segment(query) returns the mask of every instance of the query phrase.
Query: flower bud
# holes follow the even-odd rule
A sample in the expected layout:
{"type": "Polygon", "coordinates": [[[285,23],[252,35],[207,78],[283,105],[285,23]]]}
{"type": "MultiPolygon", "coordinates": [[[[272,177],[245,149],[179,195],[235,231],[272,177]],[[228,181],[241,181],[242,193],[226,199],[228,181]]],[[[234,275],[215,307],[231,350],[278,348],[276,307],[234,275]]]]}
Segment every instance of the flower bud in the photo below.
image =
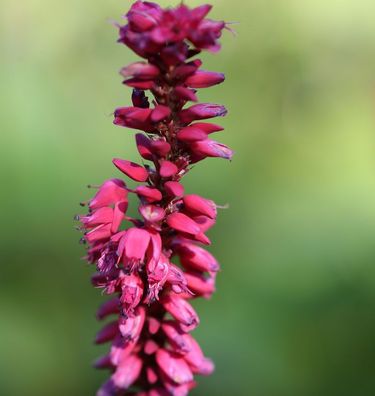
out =
{"type": "Polygon", "coordinates": [[[113,164],[122,172],[132,179],[139,182],[145,182],[148,178],[148,173],[146,169],[142,166],[130,161],[115,158],[114,160],[113,158],[113,164]]]}
{"type": "Polygon", "coordinates": [[[209,71],[197,70],[194,74],[188,77],[185,81],[186,85],[192,88],[204,88],[211,87],[211,86],[219,84],[225,80],[225,77],[223,73],[211,72],[209,71]]]}

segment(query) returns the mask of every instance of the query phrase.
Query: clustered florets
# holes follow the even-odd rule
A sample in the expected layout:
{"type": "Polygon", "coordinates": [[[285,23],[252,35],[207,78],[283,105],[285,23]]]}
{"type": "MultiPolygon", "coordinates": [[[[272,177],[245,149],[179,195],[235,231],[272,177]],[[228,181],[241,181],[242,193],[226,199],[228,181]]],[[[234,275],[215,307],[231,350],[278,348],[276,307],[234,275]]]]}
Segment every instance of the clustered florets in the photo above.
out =
{"type": "Polygon", "coordinates": [[[125,79],[124,84],[133,88],[132,107],[117,108],[114,115],[114,124],[145,131],[136,135],[136,144],[141,157],[153,164],[144,166],[122,159],[114,159],[113,163],[123,174],[140,184],[135,188],[129,188],[122,179],[109,179],[102,184],[94,197],[88,202],[89,214],[78,217],[85,232],[83,241],[88,244],[87,261],[96,265],[97,271],[92,278],[93,285],[103,289],[104,293],[114,296],[100,307],[97,314],[99,321],[115,314],[116,319],[103,327],[96,337],[96,343],[112,342],[109,353],[94,364],[99,368],[109,368],[112,373],[110,379],[98,391],[97,396],[123,395],[156,396],[172,395],[185,396],[194,385],[193,374],[209,375],[214,369],[213,362],[204,356],[199,346],[190,333],[199,323],[199,319],[189,300],[198,297],[210,297],[215,288],[215,279],[219,266],[215,258],[201,246],[211,244],[205,232],[215,224],[217,206],[213,201],[194,194],[185,194],[180,180],[193,164],[207,157],[231,158],[232,152],[228,147],[208,138],[209,134],[223,130],[219,125],[198,121],[227,114],[222,105],[208,104],[197,104],[184,108],[187,102],[197,102],[196,90],[220,83],[224,80],[224,74],[200,70],[202,62],[198,59],[190,59],[204,49],[214,51],[219,50],[218,40],[226,24],[205,18],[212,6],[205,5],[190,10],[185,4],[172,9],[162,9],[155,3],[136,1],[126,16],[129,24],[119,27],[120,41],[146,60],[134,63],[122,69],[121,74],[125,79]],[[140,220],[127,215],[129,193],[138,196],[140,220]],[[153,94],[152,107],[146,93],[147,89],[153,94]]]}

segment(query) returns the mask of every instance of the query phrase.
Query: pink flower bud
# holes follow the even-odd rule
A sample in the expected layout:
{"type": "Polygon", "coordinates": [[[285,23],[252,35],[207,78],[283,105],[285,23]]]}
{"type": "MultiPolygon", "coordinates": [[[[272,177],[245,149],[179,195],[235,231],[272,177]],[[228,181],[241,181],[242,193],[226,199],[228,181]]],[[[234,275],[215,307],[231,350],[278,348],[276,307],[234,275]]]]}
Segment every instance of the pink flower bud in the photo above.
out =
{"type": "Polygon", "coordinates": [[[169,263],[169,269],[167,278],[167,282],[172,285],[172,288],[175,293],[179,293],[186,292],[188,291],[187,286],[187,281],[185,278],[184,274],[177,266],[172,263],[169,263]]]}
{"type": "Polygon", "coordinates": [[[130,10],[127,15],[130,27],[136,31],[143,32],[149,30],[157,24],[162,15],[162,10],[157,4],[149,2],[145,3],[143,2],[137,2],[132,5],[130,10]]]}
{"type": "Polygon", "coordinates": [[[174,93],[177,98],[183,100],[196,102],[199,100],[198,99],[195,93],[195,90],[190,89],[182,86],[179,86],[174,89],[174,93]]]}
{"type": "Polygon", "coordinates": [[[171,109],[169,107],[162,105],[157,105],[153,111],[152,112],[151,116],[151,120],[156,123],[161,121],[169,117],[171,113],[171,109]]]}
{"type": "Polygon", "coordinates": [[[180,130],[177,134],[177,138],[181,141],[188,142],[192,142],[194,141],[207,139],[207,133],[201,129],[193,126],[189,126],[180,130]]]}
{"type": "Polygon", "coordinates": [[[93,364],[94,367],[98,369],[108,369],[112,368],[112,364],[109,355],[105,355],[95,360],[95,361],[93,364]]]}
{"type": "Polygon", "coordinates": [[[197,70],[194,74],[188,77],[185,81],[186,85],[187,85],[192,88],[206,88],[220,83],[224,81],[225,77],[223,73],[211,72],[209,71],[197,70]]]}
{"type": "Polygon", "coordinates": [[[180,257],[181,263],[186,267],[195,269],[199,271],[208,272],[212,271],[216,272],[220,269],[219,265],[217,261],[213,255],[204,249],[192,243],[184,242],[178,246],[177,251],[180,257]]]}
{"type": "Polygon", "coordinates": [[[102,328],[97,334],[95,341],[96,344],[101,344],[109,341],[114,339],[118,333],[118,325],[117,321],[115,321],[109,323],[102,328]]]}
{"type": "Polygon", "coordinates": [[[182,197],[184,193],[184,187],[179,182],[173,181],[169,181],[164,184],[164,186],[165,190],[168,195],[174,197],[179,198],[177,197],[182,197]]]}
{"type": "Polygon", "coordinates": [[[184,359],[189,365],[193,373],[204,375],[210,375],[214,370],[214,366],[211,360],[204,357],[203,353],[199,345],[194,338],[190,338],[190,349],[188,353],[184,355],[184,359]]]}
{"type": "Polygon", "coordinates": [[[178,321],[183,325],[189,328],[190,331],[196,328],[199,323],[199,319],[195,311],[191,305],[187,301],[181,298],[176,295],[170,294],[164,298],[163,303],[164,308],[178,321]]]}
{"type": "Polygon", "coordinates": [[[151,339],[145,343],[144,350],[145,354],[150,355],[154,354],[158,349],[159,347],[157,343],[151,339]]]}
{"type": "Polygon", "coordinates": [[[147,170],[143,167],[133,162],[125,160],[115,158],[114,160],[113,158],[113,163],[118,169],[129,177],[136,181],[141,182],[145,182],[148,178],[148,174],[147,170]]]}
{"type": "Polygon", "coordinates": [[[195,60],[195,61],[180,65],[175,68],[172,74],[172,78],[178,80],[184,80],[189,76],[195,73],[195,71],[201,66],[202,62],[199,59],[195,60]]]}
{"type": "Polygon", "coordinates": [[[219,157],[231,160],[233,155],[233,151],[223,144],[217,142],[213,140],[207,139],[208,140],[196,141],[190,144],[190,148],[194,154],[200,155],[204,157],[219,157]]]}
{"type": "Polygon", "coordinates": [[[187,364],[184,359],[173,353],[164,349],[159,349],[156,354],[156,359],[157,363],[163,372],[173,381],[178,384],[183,384],[189,382],[193,380],[193,376],[187,364]]]}
{"type": "MultiPolygon", "coordinates": [[[[156,372],[156,370],[151,367],[148,367],[146,370],[147,379],[150,384],[155,384],[158,380],[158,376],[156,372]]],[[[155,393],[155,396],[157,395],[161,395],[159,393],[155,393]]],[[[148,393],[148,394],[144,396],[150,396],[150,393],[148,393]]]]}
{"type": "Polygon", "coordinates": [[[198,128],[204,131],[208,134],[224,130],[224,128],[216,124],[210,123],[201,122],[197,122],[193,124],[191,124],[191,128],[192,127],[198,128]]]}
{"type": "Polygon", "coordinates": [[[96,209],[113,204],[117,202],[126,200],[127,196],[127,192],[125,188],[125,184],[122,180],[118,179],[111,179],[104,182],[92,200],[90,201],[89,206],[92,210],[96,209]]]}
{"type": "Polygon", "coordinates": [[[224,106],[220,105],[213,104],[207,103],[203,103],[201,104],[197,104],[190,107],[184,110],[182,110],[179,114],[181,121],[185,123],[189,123],[195,120],[207,119],[219,116],[224,116],[228,113],[224,106]]]}
{"type": "Polygon", "coordinates": [[[134,340],[138,339],[142,331],[145,320],[146,315],[144,307],[139,306],[136,310],[133,317],[120,317],[119,326],[119,330],[122,336],[126,340],[134,340]]]}
{"type": "Polygon", "coordinates": [[[141,79],[149,80],[153,79],[159,75],[160,73],[159,69],[155,66],[148,63],[142,62],[137,62],[127,65],[121,69],[120,73],[123,77],[127,78],[128,77],[135,77],[141,79]]]}
{"type": "Polygon", "coordinates": [[[172,228],[178,231],[194,235],[201,233],[201,230],[198,224],[194,222],[191,218],[184,214],[182,213],[177,212],[173,213],[167,217],[167,224],[172,228]]]}
{"type": "Polygon", "coordinates": [[[123,83],[124,84],[128,86],[133,88],[142,90],[153,89],[155,85],[154,81],[152,80],[145,80],[137,78],[132,78],[130,79],[124,80],[123,83]]]}
{"type": "Polygon", "coordinates": [[[188,287],[194,294],[197,294],[207,298],[211,297],[215,290],[215,277],[209,277],[207,278],[201,274],[196,272],[195,273],[187,272],[184,274],[187,281],[188,287]]]}
{"type": "Polygon", "coordinates": [[[190,345],[189,341],[190,335],[182,331],[180,326],[176,322],[170,320],[162,323],[162,329],[163,331],[174,348],[176,352],[183,354],[188,352],[190,349],[190,345]]]}
{"type": "Polygon", "coordinates": [[[165,156],[170,152],[171,148],[171,147],[169,143],[165,141],[160,139],[161,140],[155,140],[151,141],[151,148],[153,153],[161,157],[163,157],[165,156]]]}
{"type": "Polygon", "coordinates": [[[100,306],[97,312],[97,317],[100,321],[101,320],[110,315],[119,313],[119,300],[118,298],[114,298],[108,300],[100,306]]]}
{"type": "Polygon", "coordinates": [[[188,211],[194,214],[203,215],[207,216],[213,219],[215,219],[217,214],[216,205],[212,200],[206,199],[198,195],[194,194],[190,194],[183,197],[184,208],[188,211]]]}
{"type": "Polygon", "coordinates": [[[143,361],[136,355],[132,354],[127,357],[117,368],[111,378],[116,387],[123,389],[127,389],[136,381],[139,376],[141,372],[143,361]]]}
{"type": "Polygon", "coordinates": [[[208,4],[205,4],[192,9],[191,13],[193,18],[196,20],[201,20],[204,18],[205,18],[212,8],[212,5],[208,4]]]}
{"type": "Polygon", "coordinates": [[[130,107],[123,108],[119,108],[115,110],[114,117],[114,124],[125,127],[143,130],[153,132],[153,128],[150,123],[150,119],[152,111],[153,110],[148,108],[130,107]]]}
{"type": "Polygon", "coordinates": [[[121,278],[121,292],[120,301],[124,310],[126,314],[133,314],[134,308],[136,308],[140,302],[143,294],[143,287],[144,289],[143,283],[140,277],[136,275],[132,274],[130,275],[123,275],[121,278]]]}
{"type": "Polygon", "coordinates": [[[162,195],[160,191],[158,189],[150,187],[144,186],[138,186],[135,190],[138,196],[143,198],[145,201],[150,203],[159,201],[162,199],[162,195]]]}
{"type": "Polygon", "coordinates": [[[164,160],[165,161],[161,161],[160,168],[159,172],[161,176],[166,178],[169,177],[174,176],[178,171],[178,169],[176,165],[172,162],[164,160]]]}
{"type": "Polygon", "coordinates": [[[153,156],[153,153],[151,149],[151,140],[144,135],[140,133],[139,133],[135,135],[136,141],[136,143],[138,151],[142,157],[148,160],[152,160],[153,156]]]}
{"type": "Polygon", "coordinates": [[[155,318],[152,317],[148,317],[148,330],[152,335],[156,334],[159,330],[161,325],[160,321],[155,318]]]}
{"type": "Polygon", "coordinates": [[[200,215],[198,216],[194,216],[193,219],[200,227],[202,231],[203,232],[207,232],[215,223],[216,222],[215,219],[210,218],[206,216],[200,215]]]}

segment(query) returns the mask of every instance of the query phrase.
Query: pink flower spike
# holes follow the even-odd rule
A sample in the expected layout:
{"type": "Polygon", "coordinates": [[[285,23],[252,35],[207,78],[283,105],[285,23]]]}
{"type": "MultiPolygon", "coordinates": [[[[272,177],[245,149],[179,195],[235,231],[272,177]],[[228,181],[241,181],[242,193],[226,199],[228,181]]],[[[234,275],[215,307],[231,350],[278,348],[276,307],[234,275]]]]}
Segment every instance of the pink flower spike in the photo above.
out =
{"type": "Polygon", "coordinates": [[[185,82],[189,87],[194,88],[205,88],[222,83],[225,79],[225,77],[223,73],[212,72],[208,71],[199,70],[194,73],[194,74],[187,78],[185,82]]]}
{"type": "Polygon", "coordinates": [[[141,372],[143,362],[138,356],[133,354],[129,356],[119,365],[114,373],[111,378],[116,387],[123,389],[127,389],[136,381],[139,376],[141,372]]]}
{"type": "Polygon", "coordinates": [[[160,191],[158,189],[145,186],[138,186],[135,190],[135,191],[139,197],[142,197],[145,201],[150,203],[159,201],[162,199],[162,195],[160,191]]]}
{"type": "Polygon", "coordinates": [[[178,384],[183,384],[192,381],[193,377],[191,372],[187,364],[184,359],[164,349],[159,349],[156,354],[156,360],[159,366],[164,373],[166,375],[173,381],[178,384]]]}
{"type": "Polygon", "coordinates": [[[223,130],[222,126],[200,121],[227,114],[224,106],[212,103],[198,103],[197,90],[224,82],[224,74],[200,69],[203,61],[196,56],[203,50],[216,51],[220,48],[219,38],[227,26],[225,22],[206,19],[212,6],[207,4],[192,8],[185,4],[164,8],[147,0],[135,0],[125,17],[124,26],[119,26],[119,42],[125,45],[142,58],[121,69],[124,85],[132,87],[131,106],[118,107],[114,112],[113,124],[142,131],[135,136],[138,151],[143,160],[152,162],[146,165],[116,158],[112,162],[122,173],[140,184],[128,188],[121,179],[109,179],[101,186],[92,200],[80,204],[89,206],[87,214],[75,218],[81,222],[79,230],[83,232],[82,242],[87,244],[86,260],[97,270],[91,277],[93,287],[102,289],[103,294],[112,295],[111,299],[102,304],[97,313],[99,321],[114,315],[115,320],[104,326],[97,336],[97,343],[110,342],[110,352],[95,363],[95,367],[110,369],[110,377],[97,392],[97,396],[187,396],[196,385],[193,374],[208,375],[214,370],[213,362],[205,357],[198,344],[189,333],[199,325],[199,317],[190,302],[197,297],[209,298],[214,291],[216,277],[219,265],[213,255],[201,247],[211,243],[205,232],[215,224],[217,207],[213,201],[194,194],[184,195],[183,178],[196,163],[208,157],[219,157],[231,159],[233,153],[228,147],[209,138],[209,134],[223,130]],[[134,194],[131,203],[137,202],[128,215],[128,193],[134,194]]]}
{"type": "Polygon", "coordinates": [[[151,120],[156,123],[161,121],[169,117],[171,113],[171,109],[169,107],[162,105],[157,105],[153,111],[152,112],[151,116],[151,120]]]}
{"type": "Polygon", "coordinates": [[[201,230],[198,224],[194,222],[191,218],[182,213],[176,212],[174,213],[173,213],[167,217],[167,224],[172,228],[178,231],[194,235],[201,233],[201,230]]]}
{"type": "Polygon", "coordinates": [[[197,104],[192,106],[187,109],[181,111],[179,115],[183,123],[189,123],[195,120],[198,120],[211,118],[221,116],[221,117],[226,115],[227,111],[224,106],[215,104],[205,103],[197,104]]]}
{"type": "Polygon", "coordinates": [[[148,174],[147,170],[143,167],[137,164],[130,161],[115,158],[114,160],[113,158],[113,164],[122,172],[132,179],[139,182],[145,182],[148,178],[148,174]]]}
{"type": "Polygon", "coordinates": [[[159,172],[162,177],[167,178],[175,175],[178,171],[178,170],[177,166],[173,163],[169,161],[163,160],[165,161],[161,161],[160,168],[159,172]]]}
{"type": "Polygon", "coordinates": [[[174,181],[169,181],[164,184],[164,185],[166,193],[170,196],[177,198],[182,197],[184,193],[184,189],[183,185],[178,182],[174,181]]]}
{"type": "Polygon", "coordinates": [[[204,215],[210,217],[211,219],[215,219],[217,214],[216,205],[212,200],[206,199],[198,195],[194,194],[190,194],[183,197],[184,208],[189,212],[200,215],[204,215]]]}

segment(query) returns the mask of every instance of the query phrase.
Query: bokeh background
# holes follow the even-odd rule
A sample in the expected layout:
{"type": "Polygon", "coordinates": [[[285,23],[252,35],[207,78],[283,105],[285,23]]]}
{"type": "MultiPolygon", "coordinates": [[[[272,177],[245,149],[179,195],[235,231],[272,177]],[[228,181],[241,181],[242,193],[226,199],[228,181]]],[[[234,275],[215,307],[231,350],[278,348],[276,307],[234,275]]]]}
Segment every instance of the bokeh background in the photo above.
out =
{"type": "MultiPolygon", "coordinates": [[[[210,159],[193,170],[186,179],[187,190],[211,197],[221,204],[230,203],[230,209],[221,211],[216,229],[211,230],[212,250],[223,265],[214,299],[196,304],[202,323],[195,333],[207,353],[217,364],[216,375],[198,380],[200,385],[191,395],[202,396],[371,396],[375,394],[375,272],[374,268],[375,202],[375,5],[373,0],[212,0],[214,17],[236,22],[237,37],[224,33],[222,53],[203,56],[207,68],[227,73],[225,84],[200,93],[201,100],[227,104],[230,111],[220,138],[237,152],[233,162],[210,159]]],[[[84,253],[72,219],[81,210],[77,203],[91,196],[85,186],[118,175],[111,163],[111,157],[138,159],[131,131],[113,127],[111,113],[116,106],[129,104],[130,90],[121,85],[118,69],[137,58],[116,42],[117,32],[108,21],[119,18],[129,8],[129,1],[49,0],[0,0],[0,173],[1,177],[0,358],[0,396],[74,396],[93,395],[106,375],[91,368],[90,362],[103,351],[91,342],[99,326],[93,313],[101,300],[100,292],[90,287],[89,277],[92,271],[80,258],[84,253]]],[[[160,1],[163,6],[177,1],[160,1]]],[[[199,2],[185,0],[189,6],[199,2]]]]}

